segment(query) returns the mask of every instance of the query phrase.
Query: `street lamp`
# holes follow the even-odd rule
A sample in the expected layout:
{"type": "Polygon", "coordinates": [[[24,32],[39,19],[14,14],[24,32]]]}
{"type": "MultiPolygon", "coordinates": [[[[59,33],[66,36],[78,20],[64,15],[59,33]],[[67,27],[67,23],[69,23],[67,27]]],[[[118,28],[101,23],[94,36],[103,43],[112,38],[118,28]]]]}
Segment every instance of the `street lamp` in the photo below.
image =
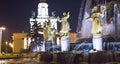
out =
{"type": "Polygon", "coordinates": [[[8,42],[7,41],[5,42],[6,46],[6,55],[7,53],[7,48],[8,42]]]}
{"type": "Polygon", "coordinates": [[[1,50],[2,38],[2,30],[5,30],[5,27],[0,27],[0,53],[1,55],[1,50]]]}

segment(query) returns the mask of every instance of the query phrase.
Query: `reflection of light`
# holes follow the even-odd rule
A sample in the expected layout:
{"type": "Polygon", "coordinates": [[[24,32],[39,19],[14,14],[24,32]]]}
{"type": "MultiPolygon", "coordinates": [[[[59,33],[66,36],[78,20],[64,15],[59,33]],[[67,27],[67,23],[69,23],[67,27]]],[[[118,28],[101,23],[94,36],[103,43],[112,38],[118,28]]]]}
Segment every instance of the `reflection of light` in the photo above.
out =
{"type": "Polygon", "coordinates": [[[0,64],[7,64],[8,62],[8,60],[0,60],[0,64]]]}

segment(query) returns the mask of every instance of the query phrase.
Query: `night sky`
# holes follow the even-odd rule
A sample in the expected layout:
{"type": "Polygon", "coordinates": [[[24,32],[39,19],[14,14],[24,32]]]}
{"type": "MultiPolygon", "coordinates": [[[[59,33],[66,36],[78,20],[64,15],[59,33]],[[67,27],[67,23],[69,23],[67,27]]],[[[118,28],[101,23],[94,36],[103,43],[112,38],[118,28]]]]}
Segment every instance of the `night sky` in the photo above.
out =
{"type": "MultiPolygon", "coordinates": [[[[5,32],[4,30],[3,32],[3,36],[4,40],[8,40],[11,39],[12,33],[20,32],[25,31],[25,32],[29,32],[30,28],[29,19],[31,17],[32,11],[35,11],[37,15],[37,9],[38,3],[41,1],[37,0],[0,0],[0,26],[5,26],[6,28],[5,32]]],[[[72,29],[71,32],[76,32],[77,23],[78,21],[79,9],[81,4],[81,0],[47,0],[46,2],[48,3],[49,15],[51,16],[52,11],[55,11],[56,16],[60,16],[61,17],[63,12],[67,12],[70,11],[70,17],[68,21],[69,21],[71,29],[72,29]]]]}

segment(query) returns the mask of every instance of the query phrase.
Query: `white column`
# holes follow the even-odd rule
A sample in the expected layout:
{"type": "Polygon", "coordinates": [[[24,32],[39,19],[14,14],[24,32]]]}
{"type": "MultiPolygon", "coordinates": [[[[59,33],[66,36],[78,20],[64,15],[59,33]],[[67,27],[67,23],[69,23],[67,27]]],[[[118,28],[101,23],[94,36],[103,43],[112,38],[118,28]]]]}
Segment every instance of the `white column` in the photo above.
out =
{"type": "Polygon", "coordinates": [[[28,37],[28,42],[27,46],[29,47],[31,42],[31,37],[28,37]]]}
{"type": "Polygon", "coordinates": [[[70,47],[70,41],[68,36],[64,36],[62,37],[61,38],[61,49],[62,53],[64,51],[69,51],[70,47]]]}
{"type": "Polygon", "coordinates": [[[27,38],[25,36],[24,41],[24,49],[27,49],[27,38]]]}
{"type": "Polygon", "coordinates": [[[93,40],[92,38],[93,44],[93,49],[96,49],[98,51],[102,51],[103,50],[102,47],[102,35],[100,34],[96,34],[98,35],[93,35],[93,40]]]}

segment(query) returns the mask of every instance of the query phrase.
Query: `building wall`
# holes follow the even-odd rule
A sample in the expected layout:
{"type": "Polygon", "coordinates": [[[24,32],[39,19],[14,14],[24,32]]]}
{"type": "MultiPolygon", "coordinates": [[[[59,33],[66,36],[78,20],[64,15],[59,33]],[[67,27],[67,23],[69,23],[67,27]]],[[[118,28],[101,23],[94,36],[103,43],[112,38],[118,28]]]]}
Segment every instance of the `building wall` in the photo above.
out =
{"type": "Polygon", "coordinates": [[[13,38],[13,52],[19,52],[20,50],[20,49],[24,48],[24,37],[28,36],[27,35],[27,33],[23,33],[25,32],[21,33],[13,33],[12,40],[13,38]]]}
{"type": "Polygon", "coordinates": [[[74,33],[70,33],[69,35],[70,39],[70,43],[75,43],[76,41],[76,35],[78,34],[74,33]]]}

